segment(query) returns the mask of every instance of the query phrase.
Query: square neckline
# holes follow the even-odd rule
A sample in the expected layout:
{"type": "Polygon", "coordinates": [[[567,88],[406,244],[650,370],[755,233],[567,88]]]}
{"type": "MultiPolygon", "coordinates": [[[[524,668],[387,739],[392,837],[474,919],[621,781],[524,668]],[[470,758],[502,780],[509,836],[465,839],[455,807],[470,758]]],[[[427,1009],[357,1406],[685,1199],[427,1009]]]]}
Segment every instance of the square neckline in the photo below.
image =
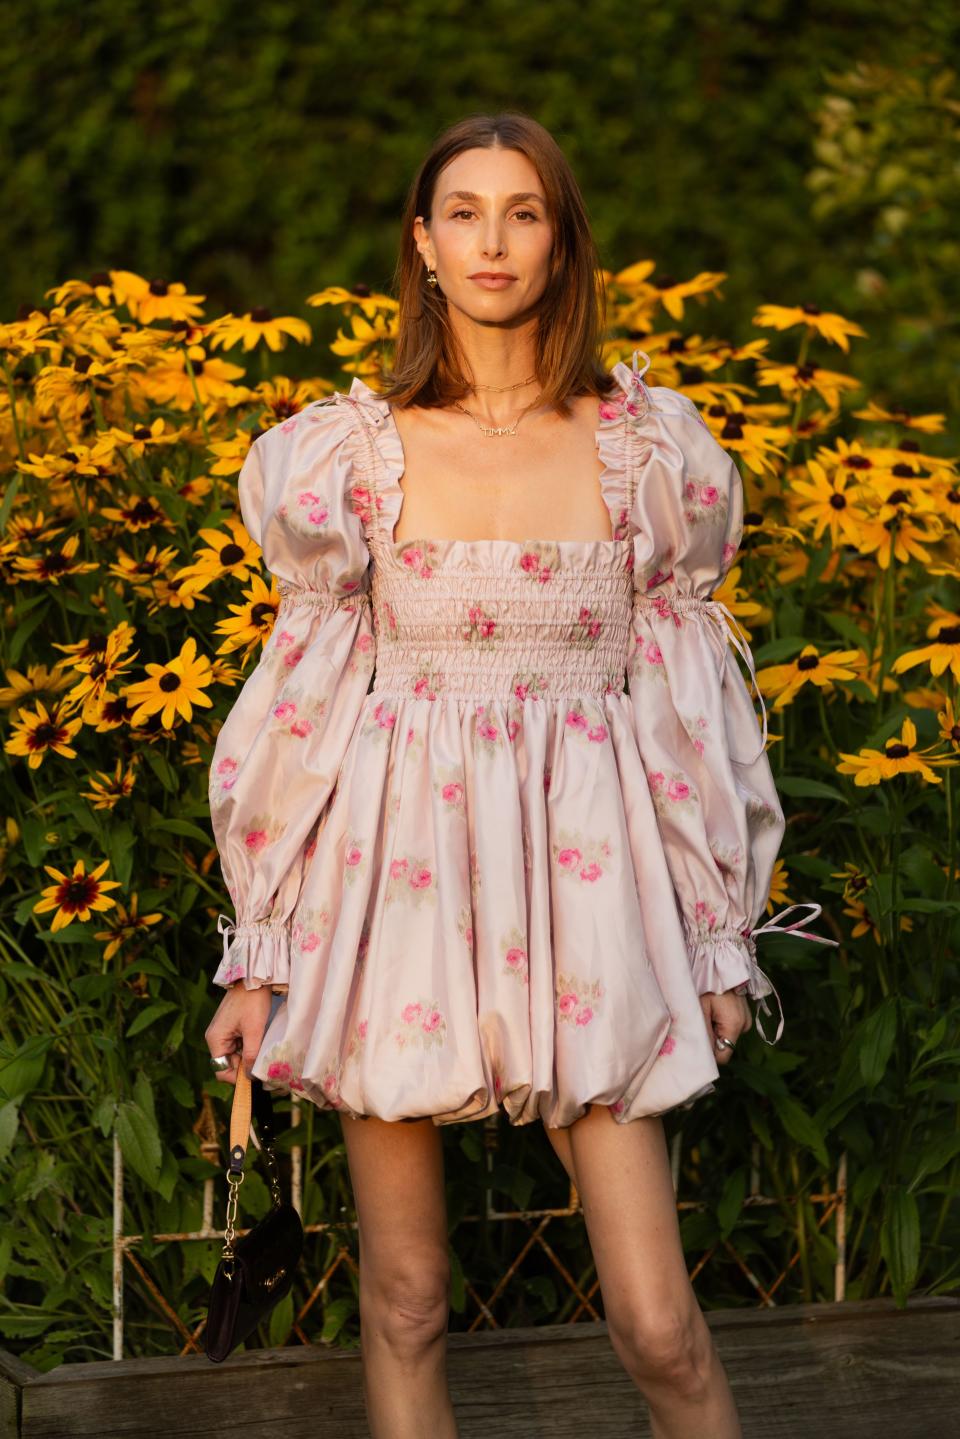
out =
{"type": "MultiPolygon", "coordinates": [[[[632,546],[632,537],[591,540],[568,539],[563,540],[528,537],[519,540],[497,537],[463,539],[458,537],[436,538],[418,536],[400,540],[393,538],[407,500],[400,482],[406,472],[407,462],[402,439],[390,402],[379,397],[402,467],[393,481],[402,498],[389,533],[376,516],[374,526],[394,561],[398,563],[401,552],[411,546],[437,549],[454,546],[471,547],[506,547],[521,551],[538,547],[555,547],[559,550],[609,550],[613,553],[627,544],[632,546]]],[[[601,471],[598,477],[602,500],[613,530],[616,521],[607,496],[607,483],[611,469],[603,454],[600,437],[603,433],[601,409],[604,403],[609,403],[618,387],[618,381],[612,377],[608,391],[597,400],[598,427],[594,432],[594,451],[601,461],[601,471]]]]}

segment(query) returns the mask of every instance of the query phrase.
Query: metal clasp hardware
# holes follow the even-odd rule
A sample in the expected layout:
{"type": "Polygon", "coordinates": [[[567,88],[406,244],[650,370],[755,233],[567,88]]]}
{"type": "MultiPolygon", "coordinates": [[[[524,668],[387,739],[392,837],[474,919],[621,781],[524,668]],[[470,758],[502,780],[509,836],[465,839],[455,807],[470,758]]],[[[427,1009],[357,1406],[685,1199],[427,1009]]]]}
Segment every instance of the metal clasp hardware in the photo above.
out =
{"type": "Polygon", "coordinates": [[[227,1218],[224,1236],[225,1241],[222,1253],[223,1265],[225,1276],[232,1281],[234,1274],[234,1257],[235,1220],[237,1215],[238,1190],[245,1176],[244,1170],[237,1173],[228,1170],[227,1176],[229,1187],[229,1192],[227,1204],[227,1218]]]}

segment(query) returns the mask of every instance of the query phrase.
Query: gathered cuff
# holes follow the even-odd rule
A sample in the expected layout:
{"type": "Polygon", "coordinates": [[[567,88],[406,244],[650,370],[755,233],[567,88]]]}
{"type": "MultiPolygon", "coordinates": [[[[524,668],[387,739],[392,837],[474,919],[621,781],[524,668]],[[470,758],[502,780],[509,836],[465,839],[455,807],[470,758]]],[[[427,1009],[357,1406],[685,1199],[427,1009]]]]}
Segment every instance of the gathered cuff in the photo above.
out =
{"type": "Polygon", "coordinates": [[[768,1016],[772,1013],[765,997],[773,992],[779,1011],[779,1020],[775,1037],[771,1040],[766,1035],[758,1014],[756,1020],[758,1032],[765,1041],[772,1044],[778,1041],[785,1023],[782,1008],[776,989],[756,961],[756,944],[750,932],[745,934],[733,927],[721,928],[706,932],[693,930],[685,924],[688,952],[695,986],[698,996],[710,992],[721,994],[733,989],[759,1001],[759,1009],[768,1016]]]}
{"type": "Polygon", "coordinates": [[[288,924],[269,920],[259,922],[234,924],[227,915],[218,916],[218,932],[224,936],[223,956],[213,978],[213,984],[228,988],[241,979],[246,989],[257,989],[265,986],[288,985],[290,970],[290,933],[288,924]]]}

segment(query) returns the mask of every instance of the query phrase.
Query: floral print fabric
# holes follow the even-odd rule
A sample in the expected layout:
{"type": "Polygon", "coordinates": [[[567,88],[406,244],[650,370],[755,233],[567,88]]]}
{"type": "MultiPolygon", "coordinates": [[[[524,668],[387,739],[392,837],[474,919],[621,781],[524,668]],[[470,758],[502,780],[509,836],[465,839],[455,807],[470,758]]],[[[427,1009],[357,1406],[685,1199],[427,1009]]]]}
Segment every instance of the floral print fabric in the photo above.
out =
{"type": "Polygon", "coordinates": [[[391,1120],[431,1116],[436,1124],[480,1118],[502,1106],[511,1122],[569,1125],[596,1102],[621,1122],[688,1104],[711,1091],[719,1073],[697,995],[746,982],[755,996],[767,993],[749,935],[764,907],[784,823],[748,689],[727,647],[724,620],[706,603],[735,557],[743,520],[738,470],[682,395],[644,383],[620,363],[598,411],[597,443],[613,538],[594,542],[393,541],[402,501],[403,448],[389,406],[361,380],[257,439],[239,476],[243,521],[284,591],[274,631],[218,735],[210,772],[211,819],[237,921],[228,924],[216,984],[287,985],[253,1070],[270,1087],[299,1092],[319,1106],[391,1120]]]}

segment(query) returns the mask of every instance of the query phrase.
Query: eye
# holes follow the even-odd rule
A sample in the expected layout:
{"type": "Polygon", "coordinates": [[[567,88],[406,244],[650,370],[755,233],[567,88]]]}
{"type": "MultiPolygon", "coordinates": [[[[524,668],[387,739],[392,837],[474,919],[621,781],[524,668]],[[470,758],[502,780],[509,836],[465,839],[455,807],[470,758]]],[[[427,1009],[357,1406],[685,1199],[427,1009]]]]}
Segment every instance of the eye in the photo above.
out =
{"type": "MultiPolygon", "coordinates": [[[[468,209],[462,208],[451,212],[451,218],[456,218],[461,215],[465,215],[469,216],[474,213],[468,209]]],[[[515,217],[521,215],[527,215],[536,221],[539,217],[536,213],[530,210],[520,210],[515,212],[515,217]]]]}

